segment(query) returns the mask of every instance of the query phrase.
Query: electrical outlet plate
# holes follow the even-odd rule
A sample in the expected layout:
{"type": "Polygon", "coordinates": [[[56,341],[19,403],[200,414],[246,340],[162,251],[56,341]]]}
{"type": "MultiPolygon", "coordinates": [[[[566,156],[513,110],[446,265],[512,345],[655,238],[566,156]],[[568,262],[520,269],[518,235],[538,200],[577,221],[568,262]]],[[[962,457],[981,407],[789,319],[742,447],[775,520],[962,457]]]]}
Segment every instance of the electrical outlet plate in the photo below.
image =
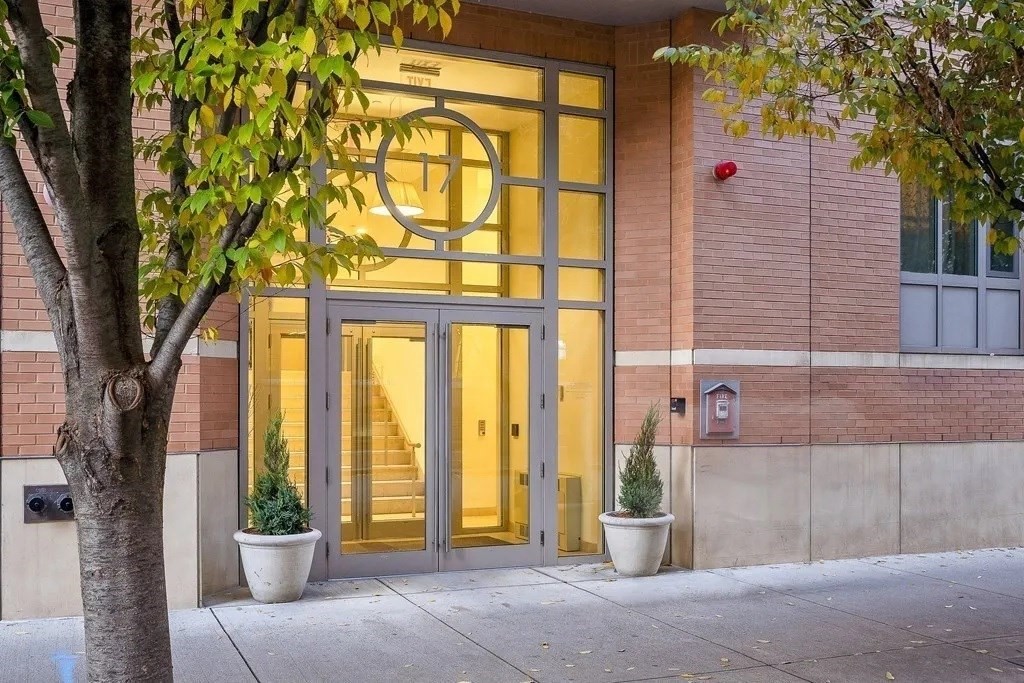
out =
{"type": "Polygon", "coordinates": [[[23,499],[24,523],[31,524],[49,522],[70,521],[75,519],[75,511],[65,512],[59,508],[59,503],[64,497],[71,498],[70,490],[67,484],[61,485],[39,485],[23,487],[24,494],[23,499]],[[38,496],[45,502],[45,508],[40,512],[33,512],[29,506],[30,501],[38,496]]]}

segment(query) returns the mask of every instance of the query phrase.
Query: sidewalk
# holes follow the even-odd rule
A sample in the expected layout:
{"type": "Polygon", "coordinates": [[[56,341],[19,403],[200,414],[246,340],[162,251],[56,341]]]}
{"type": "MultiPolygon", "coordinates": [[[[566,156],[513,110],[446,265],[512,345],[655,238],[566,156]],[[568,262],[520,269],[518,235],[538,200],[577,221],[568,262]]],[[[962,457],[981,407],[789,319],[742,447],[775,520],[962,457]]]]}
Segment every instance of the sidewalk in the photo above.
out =
{"type": "MultiPolygon", "coordinates": [[[[481,571],[311,584],[301,602],[270,607],[235,598],[206,609],[172,612],[171,619],[177,681],[290,683],[339,681],[512,683],[568,681],[595,682],[700,680],[725,683],[868,682],[928,683],[1024,681],[1024,548],[851,560],[694,572],[673,569],[648,579],[618,579],[607,565],[481,571]]],[[[85,680],[81,619],[0,622],[0,682],[60,681],[59,669],[75,667],[76,680],[85,680]]]]}

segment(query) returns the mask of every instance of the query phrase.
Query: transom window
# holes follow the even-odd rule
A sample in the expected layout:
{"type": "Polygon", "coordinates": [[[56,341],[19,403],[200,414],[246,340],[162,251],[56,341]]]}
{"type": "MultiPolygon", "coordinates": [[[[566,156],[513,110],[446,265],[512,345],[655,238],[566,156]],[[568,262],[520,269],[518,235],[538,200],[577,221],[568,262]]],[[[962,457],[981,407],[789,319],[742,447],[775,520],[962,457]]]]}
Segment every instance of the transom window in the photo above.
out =
{"type": "Polygon", "coordinates": [[[1018,254],[1007,255],[996,252],[986,238],[990,229],[1012,234],[1016,228],[1011,221],[998,221],[991,225],[974,221],[963,223],[953,220],[947,201],[935,199],[928,189],[914,182],[901,185],[901,345],[905,351],[937,351],[967,353],[1019,353],[1021,349],[1021,286],[1018,254]]]}

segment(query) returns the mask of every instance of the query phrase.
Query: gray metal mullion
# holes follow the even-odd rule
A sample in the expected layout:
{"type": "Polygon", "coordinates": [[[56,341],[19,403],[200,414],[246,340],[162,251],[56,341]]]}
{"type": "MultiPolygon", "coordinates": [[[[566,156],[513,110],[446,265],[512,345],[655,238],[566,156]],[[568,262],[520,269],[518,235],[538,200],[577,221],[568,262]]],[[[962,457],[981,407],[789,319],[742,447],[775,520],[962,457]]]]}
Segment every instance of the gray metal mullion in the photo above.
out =
{"type": "MultiPolygon", "coordinates": [[[[614,317],[614,131],[614,77],[614,71],[607,70],[605,74],[604,104],[609,113],[605,126],[605,154],[604,237],[605,241],[604,258],[607,264],[604,280],[605,290],[605,301],[603,351],[603,366],[604,432],[605,458],[601,475],[604,479],[604,503],[602,511],[613,509],[615,468],[614,455],[614,385],[614,317]]],[[[607,549],[602,545],[602,556],[608,557],[607,549]]],[[[669,443],[670,465],[673,445],[669,443]]]]}
{"type": "Polygon", "coordinates": [[[557,265],[561,267],[567,267],[585,269],[589,269],[610,270],[610,264],[607,259],[597,260],[577,258],[559,258],[557,265]]]}
{"type": "MultiPolygon", "coordinates": [[[[248,469],[249,459],[254,455],[249,453],[248,425],[250,416],[249,407],[249,397],[252,390],[249,380],[249,367],[253,360],[250,347],[250,296],[248,291],[243,290],[240,304],[238,370],[239,394],[238,398],[240,438],[238,444],[237,518],[240,530],[248,527],[248,513],[244,502],[248,494],[248,469]]],[[[244,584],[244,574],[239,563],[236,568],[240,586],[244,584]]]]}
{"type": "Polygon", "coordinates": [[[601,183],[595,184],[571,181],[559,181],[556,188],[561,191],[568,191],[595,194],[604,194],[609,193],[609,187],[608,180],[610,176],[610,171],[607,167],[605,170],[605,183],[601,183]]]}
{"type": "Polygon", "coordinates": [[[611,117],[610,112],[604,109],[595,109],[581,106],[560,104],[558,107],[559,114],[588,118],[607,119],[611,117]]]}
{"type": "Polygon", "coordinates": [[[931,199],[935,208],[936,223],[933,227],[936,238],[936,272],[937,276],[936,285],[936,345],[938,349],[943,349],[943,298],[942,283],[944,275],[943,248],[943,234],[942,230],[943,220],[943,209],[942,202],[937,199],[931,199]]]}
{"type": "MultiPolygon", "coordinates": [[[[325,474],[328,468],[327,427],[328,422],[326,398],[330,389],[331,378],[321,370],[313,370],[328,366],[327,330],[325,325],[328,318],[326,297],[327,283],[323,278],[315,278],[307,284],[306,326],[306,464],[307,496],[315,515],[320,519],[326,519],[332,510],[328,495],[328,487],[325,474]]],[[[318,578],[327,578],[330,561],[324,548],[333,540],[326,536],[318,542],[318,550],[314,556],[313,570],[318,578]]],[[[323,224],[310,222],[308,236],[311,244],[323,246],[327,243],[326,228],[323,224]]],[[[315,188],[327,183],[326,163],[322,160],[313,166],[310,176],[315,188]]],[[[335,377],[333,382],[340,382],[339,377],[335,377]]]]}
{"type": "Polygon", "coordinates": [[[498,177],[499,182],[505,185],[512,185],[537,188],[545,188],[548,184],[545,178],[532,178],[521,176],[513,176],[502,173],[498,177]]]}
{"type": "Polygon", "coordinates": [[[605,311],[607,307],[607,302],[605,301],[562,300],[558,300],[558,309],[594,310],[605,311]]]}
{"type": "Polygon", "coordinates": [[[982,239],[982,225],[976,220],[974,226],[976,246],[976,253],[975,257],[977,278],[976,303],[977,308],[976,317],[976,344],[980,350],[988,350],[987,307],[986,277],[988,270],[988,262],[987,253],[989,249],[987,239],[982,239]]]}
{"type": "Polygon", "coordinates": [[[406,249],[391,247],[381,248],[381,253],[386,257],[400,257],[450,261],[494,263],[498,264],[529,265],[540,266],[545,264],[545,257],[522,256],[503,254],[492,254],[473,252],[437,251],[418,249],[406,249]]]}
{"type": "Polygon", "coordinates": [[[470,296],[455,298],[445,295],[435,295],[431,294],[417,295],[414,300],[410,300],[408,293],[382,292],[367,292],[354,289],[347,290],[330,290],[329,295],[329,301],[343,301],[347,303],[364,303],[368,305],[385,304],[403,304],[410,305],[433,304],[444,307],[459,308],[466,306],[484,306],[496,308],[516,308],[537,310],[544,307],[543,299],[517,299],[483,298],[470,296]]]}
{"type": "Polygon", "coordinates": [[[545,465],[545,472],[551,471],[532,495],[540,495],[544,504],[540,527],[552,540],[542,548],[543,564],[556,564],[558,556],[557,486],[559,466],[558,421],[559,403],[555,398],[558,392],[558,362],[557,349],[558,327],[558,272],[557,265],[559,242],[559,198],[558,189],[560,150],[558,105],[559,95],[559,70],[556,65],[548,65],[544,73],[544,181],[543,257],[546,265],[543,272],[544,327],[548,333],[541,346],[542,370],[541,387],[544,394],[552,400],[545,400],[545,408],[540,414],[541,443],[548,445],[537,454],[545,465]]]}

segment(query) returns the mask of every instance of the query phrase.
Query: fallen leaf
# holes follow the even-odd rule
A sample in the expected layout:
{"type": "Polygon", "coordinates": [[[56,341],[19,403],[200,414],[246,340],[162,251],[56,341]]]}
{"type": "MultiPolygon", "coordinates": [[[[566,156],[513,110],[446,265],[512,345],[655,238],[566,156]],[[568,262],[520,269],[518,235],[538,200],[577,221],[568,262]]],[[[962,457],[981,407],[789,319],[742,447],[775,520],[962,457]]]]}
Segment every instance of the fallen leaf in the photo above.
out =
{"type": "Polygon", "coordinates": [[[885,676],[886,680],[895,680],[895,677],[890,672],[886,672],[885,676]]]}

